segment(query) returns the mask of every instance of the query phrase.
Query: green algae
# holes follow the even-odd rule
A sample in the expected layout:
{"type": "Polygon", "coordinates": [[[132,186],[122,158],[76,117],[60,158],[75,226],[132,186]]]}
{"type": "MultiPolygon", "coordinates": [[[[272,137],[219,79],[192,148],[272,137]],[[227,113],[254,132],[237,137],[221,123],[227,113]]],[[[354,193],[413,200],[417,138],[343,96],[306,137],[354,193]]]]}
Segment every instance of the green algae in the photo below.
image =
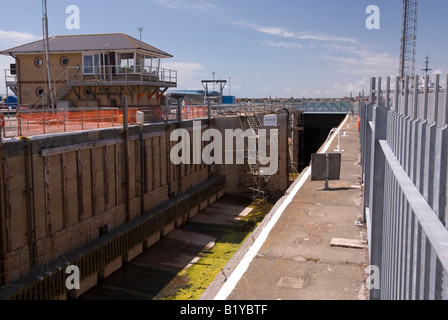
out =
{"type": "Polygon", "coordinates": [[[179,272],[176,277],[187,282],[183,287],[178,289],[176,293],[170,296],[160,297],[158,299],[167,300],[198,300],[207,288],[241,246],[247,238],[263,220],[273,206],[271,202],[258,200],[253,202],[250,206],[252,209],[250,213],[232,226],[223,226],[200,223],[188,223],[184,227],[194,231],[217,236],[215,244],[210,250],[201,252],[201,258],[190,267],[179,272]]]}

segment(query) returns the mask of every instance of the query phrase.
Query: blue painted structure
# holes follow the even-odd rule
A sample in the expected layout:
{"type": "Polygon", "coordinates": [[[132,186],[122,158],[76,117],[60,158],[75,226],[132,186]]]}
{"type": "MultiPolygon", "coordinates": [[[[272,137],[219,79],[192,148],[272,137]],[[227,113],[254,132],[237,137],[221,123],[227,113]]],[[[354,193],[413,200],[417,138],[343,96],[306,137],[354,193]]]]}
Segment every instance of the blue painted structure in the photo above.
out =
{"type": "Polygon", "coordinates": [[[14,96],[8,96],[7,98],[2,101],[2,105],[4,103],[6,107],[16,108],[18,104],[18,98],[14,96]]]}
{"type": "Polygon", "coordinates": [[[319,113],[346,114],[351,111],[351,107],[352,103],[348,102],[336,101],[332,101],[328,102],[308,102],[301,104],[301,108],[304,113],[315,113],[313,114],[319,113]]]}

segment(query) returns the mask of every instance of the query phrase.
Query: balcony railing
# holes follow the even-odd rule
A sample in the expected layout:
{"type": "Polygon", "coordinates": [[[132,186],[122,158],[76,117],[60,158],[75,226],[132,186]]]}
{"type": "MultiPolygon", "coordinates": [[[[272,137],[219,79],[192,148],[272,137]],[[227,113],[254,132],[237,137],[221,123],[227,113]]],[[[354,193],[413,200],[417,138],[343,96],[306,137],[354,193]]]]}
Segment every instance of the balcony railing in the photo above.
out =
{"type": "Polygon", "coordinates": [[[126,66],[114,65],[112,66],[85,66],[69,67],[60,75],[56,79],[52,81],[55,96],[70,85],[87,85],[103,84],[138,85],[173,87],[177,86],[177,71],[168,69],[146,66],[126,66]]]}

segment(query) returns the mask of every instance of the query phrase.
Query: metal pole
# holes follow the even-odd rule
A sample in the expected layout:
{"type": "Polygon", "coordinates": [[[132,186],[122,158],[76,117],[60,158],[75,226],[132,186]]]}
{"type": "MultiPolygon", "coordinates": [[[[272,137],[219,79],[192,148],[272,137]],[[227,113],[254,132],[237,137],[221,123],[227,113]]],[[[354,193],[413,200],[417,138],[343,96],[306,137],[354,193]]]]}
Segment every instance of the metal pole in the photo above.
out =
{"type": "Polygon", "coordinates": [[[443,125],[447,125],[448,123],[448,73],[446,74],[445,89],[445,94],[444,98],[442,112],[443,110],[442,119],[442,123],[443,125]]]}
{"type": "Polygon", "coordinates": [[[125,95],[122,99],[123,111],[123,143],[124,153],[125,187],[125,207],[126,221],[129,222],[130,220],[130,210],[129,206],[130,196],[130,190],[129,185],[130,181],[129,160],[129,148],[128,143],[129,143],[128,120],[128,105],[127,98],[125,95]]]}
{"type": "Polygon", "coordinates": [[[181,99],[179,96],[177,104],[177,113],[178,123],[180,124],[182,121],[181,106],[181,99]]]}
{"type": "Polygon", "coordinates": [[[325,158],[325,190],[329,190],[329,157],[328,153],[326,153],[325,158]]]}
{"type": "Polygon", "coordinates": [[[53,91],[51,80],[50,68],[49,51],[48,31],[48,27],[47,6],[47,2],[48,1],[44,0],[43,7],[44,5],[43,11],[44,9],[43,15],[44,15],[43,19],[44,39],[44,44],[46,57],[47,67],[48,86],[50,103],[50,107],[53,108],[54,106],[53,96],[52,89],[53,91]]]}
{"type": "MultiPolygon", "coordinates": [[[[3,183],[0,183],[0,200],[1,198],[0,205],[0,285],[3,285],[7,283],[7,267],[6,260],[7,250],[6,241],[7,243],[6,234],[6,229],[5,208],[3,198],[3,183]]],[[[0,181],[3,181],[3,166],[2,145],[2,138],[0,134],[0,181]]]]}

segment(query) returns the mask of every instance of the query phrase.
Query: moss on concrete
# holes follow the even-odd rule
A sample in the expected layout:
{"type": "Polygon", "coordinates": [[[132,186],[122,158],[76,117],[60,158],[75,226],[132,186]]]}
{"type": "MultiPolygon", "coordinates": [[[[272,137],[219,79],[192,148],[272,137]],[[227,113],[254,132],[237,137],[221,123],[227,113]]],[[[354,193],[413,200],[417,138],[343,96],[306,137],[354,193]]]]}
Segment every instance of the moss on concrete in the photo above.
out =
{"type": "Polygon", "coordinates": [[[248,215],[244,217],[233,226],[221,226],[209,224],[197,223],[189,223],[184,227],[197,232],[211,234],[217,236],[217,241],[211,250],[206,252],[201,253],[202,258],[195,263],[190,267],[179,272],[177,276],[181,278],[188,277],[188,284],[177,291],[174,295],[167,297],[159,297],[159,299],[170,300],[198,300],[203,293],[212,282],[226,264],[238,250],[245,240],[255,229],[273,207],[273,203],[266,201],[255,201],[250,205],[253,209],[248,215]]]}

